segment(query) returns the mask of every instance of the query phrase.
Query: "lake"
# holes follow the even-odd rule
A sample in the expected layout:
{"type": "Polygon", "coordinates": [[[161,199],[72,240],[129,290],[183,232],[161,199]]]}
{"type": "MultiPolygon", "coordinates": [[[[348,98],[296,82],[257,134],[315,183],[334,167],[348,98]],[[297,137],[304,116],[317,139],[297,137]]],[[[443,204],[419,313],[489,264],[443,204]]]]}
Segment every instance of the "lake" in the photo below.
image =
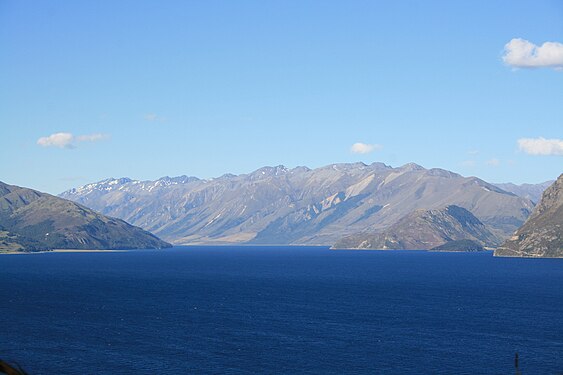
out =
{"type": "Polygon", "coordinates": [[[56,253],[0,256],[0,358],[18,363],[31,374],[82,374],[223,373],[227,374],[282,373],[339,374],[346,373],[514,374],[514,354],[519,353],[522,374],[563,374],[563,259],[534,259],[494,258],[491,253],[440,253],[409,251],[334,251],[324,247],[231,247],[178,247],[166,250],[99,253],[56,253]]]}

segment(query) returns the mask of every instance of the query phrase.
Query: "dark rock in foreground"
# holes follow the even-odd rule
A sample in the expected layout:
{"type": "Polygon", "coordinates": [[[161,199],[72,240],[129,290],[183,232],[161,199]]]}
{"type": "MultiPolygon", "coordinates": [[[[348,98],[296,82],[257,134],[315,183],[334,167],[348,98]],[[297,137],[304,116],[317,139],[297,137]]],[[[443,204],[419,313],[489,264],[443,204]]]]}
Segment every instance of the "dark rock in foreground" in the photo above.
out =
{"type": "Polygon", "coordinates": [[[10,185],[0,182],[0,251],[37,251],[55,249],[90,249],[99,250],[122,249],[163,248],[172,246],[150,233],[127,223],[123,220],[107,217],[76,203],[44,193],[29,189],[10,185]]]}
{"type": "Polygon", "coordinates": [[[500,247],[495,250],[495,256],[530,257],[563,257],[563,173],[549,188],[545,190],[540,201],[529,218],[519,230],[500,247]]]}
{"type": "Polygon", "coordinates": [[[406,216],[382,232],[374,233],[360,233],[343,238],[335,244],[332,248],[345,249],[369,249],[392,250],[429,250],[453,241],[466,240],[471,240],[482,246],[489,246],[498,244],[498,238],[489,231],[482,222],[467,210],[453,204],[444,208],[435,210],[417,210],[406,216]]]}

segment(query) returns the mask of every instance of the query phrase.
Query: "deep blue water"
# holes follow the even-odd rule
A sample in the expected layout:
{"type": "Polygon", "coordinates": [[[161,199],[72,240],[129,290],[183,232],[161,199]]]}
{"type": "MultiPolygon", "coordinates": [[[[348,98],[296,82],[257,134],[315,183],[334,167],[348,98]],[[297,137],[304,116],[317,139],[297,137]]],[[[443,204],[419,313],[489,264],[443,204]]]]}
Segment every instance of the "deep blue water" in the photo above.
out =
{"type": "Polygon", "coordinates": [[[353,251],[331,251],[326,248],[298,247],[190,247],[166,250],[116,253],[60,253],[0,256],[0,358],[18,362],[31,374],[91,374],[272,373],[499,374],[514,374],[513,355],[518,351],[523,374],[563,374],[563,259],[528,259],[494,258],[491,253],[452,253],[353,251]]]}

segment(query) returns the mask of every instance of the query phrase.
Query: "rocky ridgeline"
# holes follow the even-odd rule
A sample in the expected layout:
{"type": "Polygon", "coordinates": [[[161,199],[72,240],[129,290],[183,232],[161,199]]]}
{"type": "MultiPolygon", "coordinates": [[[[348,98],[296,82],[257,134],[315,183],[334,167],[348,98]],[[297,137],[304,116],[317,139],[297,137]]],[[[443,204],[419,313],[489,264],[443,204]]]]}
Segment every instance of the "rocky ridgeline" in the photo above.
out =
{"type": "Polygon", "coordinates": [[[227,244],[231,243],[331,245],[341,238],[363,231],[376,232],[387,228],[415,210],[440,209],[453,204],[471,212],[495,237],[506,238],[524,222],[533,208],[533,203],[528,199],[517,196],[475,177],[464,177],[444,169],[426,169],[412,162],[396,169],[381,163],[366,164],[353,163],[349,164],[333,164],[312,170],[306,167],[288,168],[282,166],[261,168],[249,174],[235,175],[227,174],[217,178],[206,180],[183,176],[175,178],[166,177],[155,181],[139,181],[127,179],[112,179],[90,184],[64,192],[61,196],[113,217],[117,217],[151,232],[168,241],[178,244],[227,244]]]}
{"type": "Polygon", "coordinates": [[[495,256],[530,257],[563,257],[563,173],[552,185],[545,190],[540,201],[529,218],[522,227],[517,230],[503,245],[496,249],[495,256]]]}

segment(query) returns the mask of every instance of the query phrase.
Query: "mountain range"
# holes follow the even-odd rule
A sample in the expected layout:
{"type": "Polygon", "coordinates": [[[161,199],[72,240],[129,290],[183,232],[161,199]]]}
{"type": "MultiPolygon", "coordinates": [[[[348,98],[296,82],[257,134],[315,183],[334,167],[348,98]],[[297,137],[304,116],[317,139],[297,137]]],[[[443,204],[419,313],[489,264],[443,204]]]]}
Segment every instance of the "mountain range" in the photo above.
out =
{"type": "Polygon", "coordinates": [[[55,249],[120,249],[159,248],[170,247],[171,245],[159,239],[151,233],[129,224],[122,220],[104,216],[86,207],[70,201],[31,189],[10,185],[0,182],[0,251],[35,251],[55,249]]]}
{"type": "Polygon", "coordinates": [[[468,210],[498,240],[507,238],[526,220],[534,206],[533,202],[475,177],[467,177],[442,169],[427,169],[413,163],[394,168],[381,163],[366,164],[354,163],[350,164],[333,164],[315,169],[305,167],[287,168],[283,166],[261,168],[251,173],[238,175],[227,174],[217,178],[206,180],[188,176],[166,177],[153,181],[140,181],[127,178],[109,179],[75,188],[62,193],[60,197],[71,200],[110,216],[117,217],[153,233],[174,244],[227,244],[231,243],[332,245],[341,238],[360,232],[376,232],[384,230],[416,210],[437,210],[452,205],[468,210]]]}

